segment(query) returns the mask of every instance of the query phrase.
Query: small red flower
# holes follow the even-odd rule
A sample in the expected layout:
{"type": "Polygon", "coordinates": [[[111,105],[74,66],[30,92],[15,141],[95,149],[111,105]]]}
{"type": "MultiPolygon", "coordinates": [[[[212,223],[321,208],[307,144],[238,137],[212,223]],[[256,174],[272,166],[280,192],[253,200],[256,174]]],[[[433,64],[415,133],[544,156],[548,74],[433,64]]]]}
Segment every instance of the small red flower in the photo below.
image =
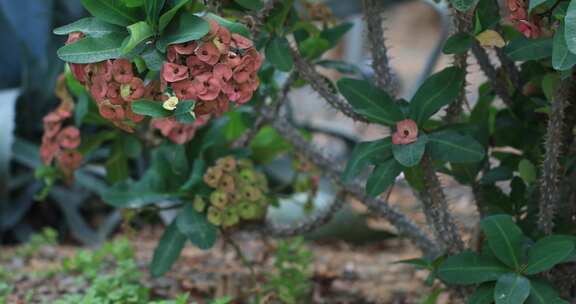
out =
{"type": "Polygon", "coordinates": [[[65,128],[58,134],[57,142],[58,140],[58,142],[62,148],[71,149],[76,149],[80,144],[80,133],[79,129],[73,126],[69,126],[65,128]]]}
{"type": "Polygon", "coordinates": [[[79,40],[84,37],[84,34],[81,32],[73,32],[69,34],[66,42],[64,43],[67,45],[75,42],[79,40]]]}
{"type": "Polygon", "coordinates": [[[219,80],[213,76],[209,73],[205,73],[197,76],[193,82],[195,90],[198,92],[198,98],[206,101],[210,100],[214,100],[218,96],[220,92],[222,87],[219,80]]]}
{"type": "Polygon", "coordinates": [[[172,84],[172,87],[177,98],[181,100],[186,100],[197,99],[197,91],[195,88],[193,81],[187,80],[181,80],[183,81],[176,82],[172,84]]]}
{"type": "Polygon", "coordinates": [[[177,54],[184,55],[192,55],[198,46],[198,45],[196,41],[191,41],[185,43],[173,45],[174,50],[177,54]]]}
{"type": "Polygon", "coordinates": [[[234,33],[231,35],[232,41],[232,46],[239,49],[247,49],[252,47],[253,45],[253,41],[241,35],[234,33]]]}
{"type": "Polygon", "coordinates": [[[163,79],[168,82],[175,82],[186,79],[188,76],[188,69],[186,66],[180,65],[173,63],[165,63],[162,68],[161,74],[163,79]]]}
{"type": "Polygon", "coordinates": [[[99,75],[92,78],[92,84],[90,88],[90,91],[92,95],[96,101],[101,101],[106,97],[108,89],[108,84],[104,76],[103,75],[99,75]]]}
{"type": "Polygon", "coordinates": [[[228,65],[220,63],[220,64],[215,65],[213,71],[213,77],[214,77],[220,81],[222,85],[227,82],[231,79],[233,75],[233,71],[232,70],[228,65]]]}
{"type": "Polygon", "coordinates": [[[125,84],[130,82],[134,76],[133,75],[132,65],[130,61],[126,59],[119,59],[115,60],[112,66],[112,72],[114,79],[118,82],[122,84],[125,84]]]}
{"type": "Polygon", "coordinates": [[[190,55],[192,56],[187,57],[186,62],[187,67],[189,68],[191,76],[196,76],[210,71],[211,67],[210,65],[202,61],[195,55],[190,55]]]}
{"type": "Polygon", "coordinates": [[[45,165],[48,165],[52,163],[52,162],[60,151],[60,148],[58,144],[50,140],[44,140],[43,138],[42,144],[40,148],[40,157],[42,161],[45,165]]]}
{"type": "Polygon", "coordinates": [[[144,85],[143,80],[137,77],[133,77],[129,84],[129,95],[124,98],[126,100],[131,101],[139,99],[144,95],[144,85]]]}
{"type": "Polygon", "coordinates": [[[68,150],[61,153],[58,157],[58,162],[60,166],[64,171],[69,172],[73,171],[80,167],[80,166],[82,162],[82,156],[78,151],[72,150],[68,150]]]}
{"type": "Polygon", "coordinates": [[[206,64],[212,65],[216,64],[219,60],[220,56],[220,53],[218,49],[213,43],[209,42],[204,42],[196,52],[197,57],[202,61],[208,63],[206,64]]]}
{"type": "Polygon", "coordinates": [[[415,121],[411,119],[406,119],[396,123],[396,131],[392,137],[392,143],[396,145],[403,145],[412,143],[417,141],[418,135],[418,127],[415,121]]]}

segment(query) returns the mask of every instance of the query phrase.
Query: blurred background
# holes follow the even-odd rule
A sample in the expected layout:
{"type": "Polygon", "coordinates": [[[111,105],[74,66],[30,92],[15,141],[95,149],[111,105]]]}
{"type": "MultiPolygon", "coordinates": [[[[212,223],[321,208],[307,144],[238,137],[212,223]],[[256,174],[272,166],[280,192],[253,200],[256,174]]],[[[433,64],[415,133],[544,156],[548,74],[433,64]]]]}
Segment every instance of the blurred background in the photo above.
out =
{"type": "MultiPolygon", "coordinates": [[[[76,184],[71,188],[56,186],[45,201],[37,201],[36,196],[42,188],[42,183],[34,178],[34,169],[40,165],[38,150],[42,134],[42,117],[55,108],[59,102],[53,94],[57,76],[63,71],[63,64],[56,56],[56,49],[63,44],[65,37],[53,35],[51,29],[71,22],[87,15],[78,0],[0,0],[0,72],[0,246],[25,242],[46,226],[56,230],[60,242],[71,245],[99,245],[120,228],[122,212],[104,205],[98,198],[99,187],[107,187],[98,177],[102,172],[90,167],[79,170],[76,184]]],[[[450,63],[450,58],[441,54],[440,49],[450,30],[450,20],[445,6],[428,1],[384,0],[386,4],[385,25],[392,66],[397,77],[402,96],[409,98],[422,79],[435,70],[439,70],[450,63]]],[[[338,257],[332,248],[316,248],[320,254],[320,267],[324,272],[346,273],[353,276],[363,273],[369,285],[363,292],[375,292],[377,298],[393,297],[395,288],[417,290],[423,278],[412,286],[399,286],[411,280],[400,280],[393,274],[412,275],[404,266],[397,265],[382,269],[371,269],[374,263],[388,265],[392,260],[415,256],[415,249],[404,242],[395,249],[373,255],[373,251],[338,257]],[[391,271],[392,275],[371,283],[379,273],[391,271]],[[373,291],[370,286],[390,284],[387,290],[373,291]]],[[[368,140],[382,137],[389,131],[379,127],[356,123],[331,109],[310,88],[304,87],[291,92],[290,100],[295,110],[294,116],[300,125],[312,130],[321,130],[345,135],[354,140],[368,140]]],[[[326,58],[343,60],[357,65],[366,76],[371,74],[369,53],[364,33],[364,23],[359,0],[333,0],[325,1],[339,19],[351,22],[355,25],[336,49],[327,54],[326,58]]],[[[474,215],[469,212],[470,201],[469,190],[453,185],[448,195],[462,223],[472,225],[473,221],[464,220],[474,215]]],[[[406,188],[396,187],[391,197],[391,203],[411,213],[416,221],[423,225],[424,219],[416,215],[417,207],[415,198],[406,188]]],[[[326,136],[315,136],[315,141],[336,157],[346,159],[347,148],[332,141],[326,136]]],[[[156,237],[143,245],[148,258],[159,234],[147,231],[149,224],[160,223],[162,219],[151,216],[141,223],[143,235],[156,237]]],[[[471,65],[468,76],[470,100],[474,100],[478,85],[484,79],[477,66],[471,65]]],[[[370,226],[387,229],[386,224],[375,221],[370,226]]],[[[343,243],[337,249],[350,250],[349,244],[343,243]]],[[[339,75],[324,71],[335,80],[339,75]]],[[[187,255],[197,257],[197,251],[187,255]]],[[[384,246],[396,246],[392,243],[384,246]]],[[[452,181],[442,180],[448,184],[452,181]]]]}

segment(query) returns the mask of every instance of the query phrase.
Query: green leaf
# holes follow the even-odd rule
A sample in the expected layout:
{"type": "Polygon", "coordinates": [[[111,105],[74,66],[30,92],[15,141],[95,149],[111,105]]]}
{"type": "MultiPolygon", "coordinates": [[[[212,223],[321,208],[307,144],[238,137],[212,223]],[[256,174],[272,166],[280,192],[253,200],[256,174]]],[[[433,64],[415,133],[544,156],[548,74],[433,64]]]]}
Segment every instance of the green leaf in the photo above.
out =
{"type": "Polygon", "coordinates": [[[494,291],[494,299],[496,304],[518,304],[523,303],[528,297],[530,293],[530,281],[526,278],[517,274],[513,273],[509,273],[504,275],[499,278],[495,286],[494,291]]]}
{"type": "Polygon", "coordinates": [[[511,41],[504,49],[505,53],[514,61],[522,61],[537,60],[546,58],[552,55],[553,46],[553,42],[551,38],[529,39],[523,36],[519,36],[519,37],[511,41]]]}
{"type": "Polygon", "coordinates": [[[281,153],[291,148],[291,146],[279,135],[275,129],[269,126],[265,126],[259,131],[250,144],[250,148],[252,152],[253,159],[260,163],[267,163],[273,160],[281,153]]]}
{"type": "Polygon", "coordinates": [[[531,290],[530,295],[526,302],[528,304],[559,304],[559,298],[558,293],[553,286],[549,283],[543,280],[539,279],[532,279],[530,283],[531,283],[531,290]]]}
{"type": "Polygon", "coordinates": [[[59,58],[64,61],[72,63],[92,63],[120,57],[122,53],[122,43],[126,37],[126,33],[121,33],[113,32],[100,37],[85,37],[71,44],[62,47],[56,52],[59,58]]]}
{"type": "Polygon", "coordinates": [[[455,8],[460,11],[464,12],[467,11],[475,4],[476,0],[450,0],[450,1],[454,7],[455,8]]]}
{"type": "Polygon", "coordinates": [[[458,285],[464,285],[480,283],[497,280],[502,274],[509,272],[510,271],[498,262],[498,261],[482,256],[470,251],[466,251],[457,255],[448,257],[440,266],[438,270],[438,276],[446,283],[458,285]]]}
{"type": "Polygon", "coordinates": [[[176,14],[183,6],[187,4],[190,0],[179,0],[176,4],[163,14],[160,16],[159,21],[159,31],[163,33],[164,30],[172,20],[176,14]]]}
{"type": "Polygon", "coordinates": [[[117,139],[114,143],[110,155],[105,163],[106,173],[106,177],[107,181],[113,184],[127,179],[129,175],[128,170],[128,164],[125,152],[124,151],[121,140],[117,139]]]}
{"type": "Polygon", "coordinates": [[[290,46],[288,40],[284,37],[274,37],[268,44],[265,50],[266,59],[276,68],[281,71],[287,72],[291,70],[293,66],[293,60],[290,51],[290,46]]]}
{"type": "Polygon", "coordinates": [[[532,12],[533,9],[542,4],[550,0],[530,0],[529,3],[529,9],[528,11],[529,13],[532,12]]]}
{"type": "Polygon", "coordinates": [[[565,27],[565,36],[566,44],[569,50],[574,54],[576,54],[576,1],[570,1],[566,14],[564,21],[565,27]]]}
{"type": "Polygon", "coordinates": [[[426,145],[429,138],[424,134],[419,136],[417,141],[413,143],[404,145],[393,145],[392,150],[394,158],[402,165],[406,167],[412,167],[420,163],[420,161],[425,151],[426,145]]]}
{"type": "Polygon", "coordinates": [[[89,13],[105,22],[122,26],[126,26],[138,22],[142,17],[141,10],[134,8],[130,8],[120,1],[116,0],[81,0],[83,5],[89,13]]]}
{"type": "Polygon", "coordinates": [[[66,35],[75,32],[81,32],[88,36],[96,37],[100,37],[111,33],[124,31],[123,28],[116,25],[104,22],[94,17],[86,17],[69,24],[57,28],[53,30],[53,33],[57,35],[66,35]]]}
{"type": "Polygon", "coordinates": [[[154,189],[152,189],[136,186],[137,184],[129,181],[125,181],[114,185],[107,192],[103,193],[102,198],[103,201],[112,206],[122,208],[138,208],[161,201],[179,197],[179,195],[174,193],[169,193],[159,192],[154,189]]]}
{"type": "Polygon", "coordinates": [[[523,159],[519,162],[518,169],[519,175],[526,184],[530,184],[536,181],[537,179],[537,174],[535,165],[531,163],[528,159],[523,159]]]}
{"type": "Polygon", "coordinates": [[[205,15],[206,18],[215,20],[219,25],[223,26],[228,29],[231,33],[235,33],[239,34],[248,38],[250,38],[251,34],[250,30],[243,24],[241,23],[231,21],[227,19],[221,17],[212,13],[209,13],[205,15]]]}
{"type": "Polygon", "coordinates": [[[332,48],[336,46],[341,39],[353,26],[353,24],[348,22],[345,22],[331,28],[324,30],[320,33],[320,38],[324,39],[329,42],[329,48],[332,48]]]}
{"type": "Polygon", "coordinates": [[[217,238],[217,227],[208,222],[208,221],[205,215],[197,212],[193,207],[191,203],[187,203],[180,212],[176,219],[177,226],[181,233],[185,235],[191,242],[199,248],[204,250],[212,248],[217,238]]]}
{"type": "Polygon", "coordinates": [[[152,26],[152,27],[156,28],[159,18],[159,16],[166,2],[166,0],[145,0],[145,8],[147,19],[147,20],[152,26]]]}
{"type": "Polygon", "coordinates": [[[172,266],[178,258],[186,242],[186,236],[180,232],[177,226],[176,219],[167,227],[154,251],[152,262],[150,264],[150,272],[153,277],[158,277],[169,271],[172,266]]]}
{"type": "Polygon", "coordinates": [[[196,121],[196,117],[194,111],[195,106],[195,102],[193,101],[180,101],[177,106],[174,112],[174,114],[178,122],[190,124],[195,122],[196,121]]]}
{"type": "Polygon", "coordinates": [[[262,9],[262,4],[260,0],[233,0],[241,6],[247,9],[252,10],[259,10],[261,7],[262,9]]]}
{"type": "Polygon", "coordinates": [[[132,111],[137,114],[148,116],[155,118],[167,117],[173,114],[172,112],[163,108],[162,102],[157,101],[143,100],[140,100],[131,102],[132,111]]]}
{"type": "Polygon", "coordinates": [[[492,284],[483,284],[479,286],[478,286],[472,295],[471,294],[468,300],[468,304],[489,304],[493,303],[494,297],[494,285],[492,284]]]}
{"type": "Polygon", "coordinates": [[[368,179],[366,185],[366,190],[368,195],[375,197],[387,190],[390,186],[394,184],[397,176],[402,172],[403,168],[395,159],[391,158],[384,162],[377,164],[372,173],[368,179]]]}
{"type": "Polygon", "coordinates": [[[575,243],[574,238],[570,236],[552,235],[539,240],[535,245],[531,247],[528,253],[528,266],[525,271],[526,275],[531,275],[545,271],[560,263],[567,257],[568,257],[574,248],[575,243]]]}
{"type": "Polygon", "coordinates": [[[465,52],[469,50],[472,46],[475,38],[471,35],[465,32],[458,32],[447,39],[442,50],[444,54],[460,54],[465,52]]]}
{"type": "Polygon", "coordinates": [[[459,93],[464,81],[464,73],[461,69],[454,67],[449,67],[433,75],[424,82],[418,90],[410,103],[410,112],[411,116],[419,126],[422,126],[426,120],[434,114],[444,106],[455,100],[459,93]]]}
{"type": "Polygon", "coordinates": [[[160,71],[164,62],[164,58],[162,54],[155,49],[157,48],[151,47],[150,47],[144,51],[141,55],[141,56],[145,63],[147,68],[152,71],[160,71]]]}
{"type": "Polygon", "coordinates": [[[304,58],[311,60],[320,57],[323,53],[331,48],[329,41],[319,37],[311,36],[306,39],[299,44],[299,49],[304,58]]]}
{"type": "Polygon", "coordinates": [[[154,35],[152,28],[144,21],[139,22],[131,25],[127,27],[130,34],[129,38],[124,43],[123,50],[122,50],[124,54],[128,53],[133,49],[139,44],[154,35]]]}
{"type": "Polygon", "coordinates": [[[366,116],[371,121],[390,126],[395,125],[396,121],[400,121],[405,118],[400,108],[387,93],[365,80],[352,79],[348,78],[344,78],[338,81],[337,85],[340,92],[348,101],[354,109],[356,113],[366,116]]]}
{"type": "Polygon", "coordinates": [[[576,54],[571,52],[568,48],[566,44],[565,33],[565,25],[562,23],[558,28],[554,36],[553,44],[552,61],[552,65],[554,69],[561,71],[570,70],[576,63],[576,54]]]}
{"type": "Polygon", "coordinates": [[[445,161],[457,163],[470,162],[477,162],[482,160],[485,156],[484,147],[469,135],[463,135],[455,131],[449,130],[445,130],[437,132],[428,135],[429,146],[428,144],[431,157],[435,160],[445,161]]]}
{"type": "Polygon", "coordinates": [[[364,168],[375,159],[385,160],[393,155],[391,151],[392,146],[391,137],[384,138],[386,139],[358,143],[354,148],[350,156],[341,180],[348,182],[354,179],[361,171],[364,168]]]}
{"type": "Polygon", "coordinates": [[[205,36],[210,31],[210,26],[208,22],[198,16],[188,13],[182,13],[172,20],[163,33],[157,43],[160,50],[165,50],[168,45],[182,43],[194,40],[197,40],[205,36]]]}
{"type": "Polygon", "coordinates": [[[522,258],[521,254],[522,242],[524,237],[521,230],[514,222],[511,216],[502,214],[503,215],[495,215],[487,217],[481,221],[481,226],[486,236],[487,242],[497,258],[504,263],[516,270],[520,270],[522,263],[522,258]]]}

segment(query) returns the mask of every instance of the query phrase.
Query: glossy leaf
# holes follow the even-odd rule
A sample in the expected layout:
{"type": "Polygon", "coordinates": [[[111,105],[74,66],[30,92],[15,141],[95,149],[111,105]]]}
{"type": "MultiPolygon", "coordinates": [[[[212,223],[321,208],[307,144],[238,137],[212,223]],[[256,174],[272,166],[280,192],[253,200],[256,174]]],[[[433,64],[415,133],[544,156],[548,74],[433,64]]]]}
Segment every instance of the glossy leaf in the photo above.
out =
{"type": "Polygon", "coordinates": [[[549,283],[543,280],[539,279],[532,279],[530,283],[531,283],[531,290],[530,295],[526,302],[528,304],[560,304],[561,299],[559,299],[558,293],[553,286],[549,283]]]}
{"type": "Polygon", "coordinates": [[[145,0],[145,8],[147,19],[148,20],[150,24],[152,24],[155,29],[156,25],[159,20],[160,14],[166,2],[166,0],[145,0]]]}
{"type": "Polygon", "coordinates": [[[576,54],[576,1],[571,1],[567,9],[566,14],[564,21],[565,27],[565,36],[566,44],[569,50],[574,54],[576,54]]]}
{"type": "Polygon", "coordinates": [[[510,267],[514,269],[520,269],[523,262],[521,253],[522,243],[524,237],[521,230],[514,222],[511,216],[501,214],[503,215],[495,215],[487,217],[481,221],[481,226],[484,233],[485,233],[488,244],[497,258],[510,267]]]}
{"type": "Polygon", "coordinates": [[[195,106],[195,102],[193,101],[180,101],[177,106],[174,112],[174,114],[176,118],[179,122],[184,123],[190,124],[195,122],[196,118],[194,111],[195,106]]]}
{"type": "Polygon", "coordinates": [[[528,12],[532,12],[533,9],[540,5],[545,3],[546,2],[550,0],[529,0],[529,7],[528,12]]]}
{"type": "Polygon", "coordinates": [[[469,135],[463,135],[455,131],[449,130],[445,130],[430,134],[428,137],[430,156],[431,154],[432,159],[457,163],[470,162],[477,162],[482,160],[485,156],[484,147],[469,135]]]}
{"type": "Polygon", "coordinates": [[[281,71],[287,72],[291,70],[293,66],[293,60],[290,52],[290,48],[288,40],[284,37],[274,37],[268,44],[265,51],[266,59],[276,68],[281,71]]]}
{"type": "Polygon", "coordinates": [[[394,158],[402,165],[406,167],[412,167],[419,164],[425,151],[426,145],[428,140],[427,135],[423,134],[419,136],[417,141],[413,143],[404,145],[393,145],[392,148],[394,158]]]}
{"type": "Polygon", "coordinates": [[[102,21],[100,19],[93,17],[86,17],[69,24],[57,28],[53,30],[53,33],[57,35],[66,35],[75,32],[81,32],[88,36],[96,37],[100,37],[112,33],[125,31],[122,27],[102,21]]]}
{"type": "Polygon", "coordinates": [[[369,195],[374,197],[382,193],[387,190],[390,186],[394,184],[397,176],[402,172],[403,168],[395,159],[391,158],[376,165],[372,173],[368,179],[366,185],[366,190],[369,195]]]}
{"type": "Polygon", "coordinates": [[[553,68],[557,70],[562,71],[568,70],[573,67],[576,63],[576,54],[571,52],[568,48],[566,44],[565,33],[565,25],[561,24],[556,31],[553,42],[552,63],[553,68]]]}
{"type": "Polygon", "coordinates": [[[390,126],[395,125],[396,122],[404,119],[404,115],[400,108],[388,94],[375,86],[368,81],[348,78],[344,78],[338,81],[337,85],[340,92],[348,101],[351,105],[356,113],[366,116],[370,120],[374,122],[390,126]]]}
{"type": "Polygon", "coordinates": [[[180,232],[186,236],[191,242],[199,248],[205,250],[211,248],[214,244],[217,238],[217,227],[208,222],[205,215],[197,212],[193,207],[191,203],[187,203],[180,212],[176,219],[177,226],[180,232]]]}
{"type": "Polygon", "coordinates": [[[92,63],[110,59],[114,59],[120,57],[122,53],[122,43],[126,37],[126,33],[118,33],[114,32],[100,37],[87,37],[79,40],[71,44],[62,47],[56,52],[59,58],[64,61],[72,63],[92,63]]]}
{"type": "Polygon", "coordinates": [[[470,49],[474,42],[474,37],[467,33],[463,32],[458,32],[447,39],[442,50],[444,54],[458,54],[466,52],[470,49]]]}
{"type": "Polygon", "coordinates": [[[186,241],[186,236],[178,229],[176,221],[173,221],[165,230],[154,252],[152,261],[150,265],[150,272],[153,277],[158,277],[169,271],[173,264],[178,259],[186,241]]]}
{"type": "Polygon", "coordinates": [[[362,142],[357,144],[351,154],[347,163],[346,168],[342,177],[343,181],[348,182],[352,180],[372,161],[376,159],[386,160],[392,156],[391,147],[392,149],[391,137],[384,138],[386,139],[367,142],[362,142]]]}
{"type": "Polygon", "coordinates": [[[524,303],[528,297],[530,293],[530,281],[526,278],[520,275],[511,273],[503,275],[499,278],[495,286],[494,291],[494,299],[496,304],[515,304],[524,303]]]}
{"type": "Polygon", "coordinates": [[[424,122],[444,106],[454,101],[458,95],[461,87],[464,81],[464,74],[461,69],[454,67],[449,67],[433,75],[424,82],[418,90],[410,103],[410,112],[411,116],[418,125],[422,126],[424,122]]]}
{"type": "Polygon", "coordinates": [[[353,24],[348,22],[346,22],[322,31],[320,34],[320,38],[324,39],[329,42],[329,47],[331,48],[335,47],[342,38],[353,26],[353,24]]]}
{"type": "Polygon", "coordinates": [[[171,116],[172,112],[163,108],[163,104],[159,101],[141,100],[131,102],[132,111],[137,114],[148,116],[155,118],[166,117],[171,116]]]}
{"type": "Polygon", "coordinates": [[[131,25],[127,27],[130,34],[129,39],[125,40],[123,48],[123,53],[125,54],[129,52],[136,47],[136,46],[154,35],[153,29],[149,26],[147,22],[141,21],[131,25]]]}
{"type": "Polygon", "coordinates": [[[509,272],[509,270],[497,261],[486,257],[480,256],[472,251],[467,251],[456,255],[448,257],[440,266],[438,270],[438,276],[447,283],[458,285],[464,285],[480,283],[497,280],[502,274],[509,272]]]}
{"type": "Polygon", "coordinates": [[[262,6],[262,2],[259,0],[233,0],[241,6],[247,9],[252,10],[257,10],[261,8],[262,6]]]}
{"type": "Polygon", "coordinates": [[[526,274],[530,275],[546,271],[564,260],[573,250],[576,242],[572,236],[552,235],[539,240],[535,245],[531,247],[528,253],[528,265],[525,271],[526,274]]]}
{"type": "Polygon", "coordinates": [[[212,13],[209,13],[204,16],[207,18],[215,20],[220,26],[223,26],[228,29],[231,33],[235,33],[239,34],[248,38],[250,38],[251,34],[249,29],[243,24],[238,22],[231,21],[227,19],[221,17],[212,13]]]}
{"type": "Polygon", "coordinates": [[[209,32],[210,26],[208,22],[198,16],[188,13],[182,13],[172,20],[163,33],[157,43],[157,45],[161,50],[165,50],[168,45],[182,43],[202,38],[209,32]]]}
{"type": "Polygon", "coordinates": [[[487,284],[483,284],[477,287],[473,294],[468,298],[468,304],[489,304],[493,303],[494,299],[494,286],[491,282],[487,284]]]}
{"type": "Polygon", "coordinates": [[[549,57],[552,55],[553,44],[551,38],[529,39],[523,36],[520,36],[509,43],[504,49],[505,53],[513,60],[518,61],[522,61],[537,60],[549,57]]]}
{"type": "Polygon", "coordinates": [[[159,24],[158,28],[160,32],[163,32],[176,15],[180,9],[184,7],[190,0],[178,0],[174,5],[163,14],[160,16],[159,20],[159,24]]]}
{"type": "Polygon", "coordinates": [[[105,22],[122,26],[127,26],[135,23],[141,20],[142,18],[141,10],[137,8],[130,8],[121,1],[115,0],[80,0],[89,13],[105,22]]]}

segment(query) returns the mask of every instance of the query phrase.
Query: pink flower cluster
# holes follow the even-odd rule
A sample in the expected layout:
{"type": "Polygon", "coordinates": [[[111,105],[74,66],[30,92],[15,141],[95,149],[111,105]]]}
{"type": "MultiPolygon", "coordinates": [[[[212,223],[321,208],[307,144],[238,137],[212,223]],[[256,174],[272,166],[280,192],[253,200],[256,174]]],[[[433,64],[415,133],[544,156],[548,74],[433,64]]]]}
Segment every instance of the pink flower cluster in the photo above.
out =
{"type": "MultiPolygon", "coordinates": [[[[73,104],[69,99],[62,99],[62,102],[58,109],[50,113],[43,118],[44,133],[42,138],[42,142],[40,150],[41,161],[46,165],[50,165],[55,161],[65,176],[67,180],[71,180],[73,175],[74,170],[80,167],[82,160],[82,156],[77,150],[81,141],[79,129],[74,126],[65,126],[65,121],[72,116],[73,104]]],[[[62,96],[58,90],[63,88],[64,80],[63,74],[61,75],[57,89],[57,95],[62,96]]]]}
{"type": "Polygon", "coordinates": [[[532,22],[529,21],[528,10],[528,6],[525,0],[507,0],[507,6],[510,12],[509,18],[516,26],[519,31],[524,34],[525,37],[530,38],[539,38],[542,32],[540,25],[540,19],[537,15],[533,14],[531,18],[532,22]]]}
{"type": "MultiPolygon", "coordinates": [[[[143,97],[145,89],[143,80],[134,74],[132,64],[128,59],[117,59],[115,60],[108,60],[91,64],[70,64],[73,75],[80,82],[89,90],[92,96],[98,105],[100,114],[116,126],[128,132],[133,132],[134,125],[142,121],[144,117],[133,112],[131,108],[131,102],[139,99],[143,97]]],[[[71,43],[83,37],[83,33],[71,33],[66,44],[71,43]]]]}
{"type": "Polygon", "coordinates": [[[170,86],[178,99],[183,100],[197,100],[195,111],[196,115],[213,114],[220,115],[228,109],[229,101],[239,104],[243,104],[250,100],[259,83],[259,79],[257,74],[262,62],[261,56],[253,46],[253,41],[238,34],[231,33],[224,27],[213,20],[209,20],[211,31],[200,40],[187,42],[182,44],[169,45],[167,53],[167,61],[163,66],[161,72],[162,88],[170,86]]]}
{"type": "Polygon", "coordinates": [[[412,143],[417,141],[418,135],[418,127],[415,121],[411,119],[406,119],[396,123],[396,132],[392,136],[392,143],[395,145],[403,145],[412,143]]]}
{"type": "Polygon", "coordinates": [[[198,129],[203,126],[209,121],[210,117],[209,115],[198,116],[193,124],[186,124],[178,122],[174,117],[172,117],[153,119],[151,122],[151,127],[159,130],[162,135],[168,138],[173,142],[177,144],[183,144],[191,140],[194,136],[197,130],[198,129]]]}

